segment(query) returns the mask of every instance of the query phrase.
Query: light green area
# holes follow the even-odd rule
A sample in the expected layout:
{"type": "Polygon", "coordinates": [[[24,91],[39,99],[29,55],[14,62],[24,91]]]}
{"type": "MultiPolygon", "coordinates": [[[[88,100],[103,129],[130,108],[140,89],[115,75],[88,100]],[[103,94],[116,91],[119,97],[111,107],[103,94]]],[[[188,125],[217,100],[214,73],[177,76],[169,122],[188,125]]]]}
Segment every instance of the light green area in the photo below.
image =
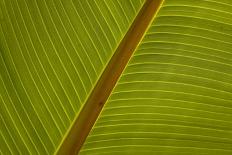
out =
{"type": "Polygon", "coordinates": [[[93,129],[87,139],[81,151],[80,155],[171,155],[232,155],[232,0],[166,0],[159,13],[127,66],[111,96],[103,110],[93,129]]]}
{"type": "Polygon", "coordinates": [[[0,146],[1,154],[5,155],[10,154],[20,154],[24,155],[29,154],[53,154],[61,141],[74,118],[89,95],[91,90],[100,76],[110,58],[127,31],[143,4],[142,0],[0,0],[0,89],[0,111],[1,115],[0,124],[1,133],[0,138],[0,146]]]}

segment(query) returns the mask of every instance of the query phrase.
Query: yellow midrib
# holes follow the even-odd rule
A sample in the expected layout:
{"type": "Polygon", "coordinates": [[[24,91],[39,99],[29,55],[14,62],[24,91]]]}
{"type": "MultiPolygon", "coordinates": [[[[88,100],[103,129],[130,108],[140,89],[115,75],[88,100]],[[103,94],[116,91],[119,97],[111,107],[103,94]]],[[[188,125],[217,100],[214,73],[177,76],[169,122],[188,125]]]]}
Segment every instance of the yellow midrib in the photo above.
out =
{"type": "Polygon", "coordinates": [[[146,0],[146,1],[126,34],[123,39],[120,43],[114,54],[109,62],[90,95],[79,114],[72,124],[72,126],[66,135],[65,139],[61,143],[55,154],[66,155],[77,154],[81,148],[85,140],[93,126],[101,111],[105,103],[110,95],[120,76],[130,59],[133,53],[139,44],[150,25],[157,13],[164,0],[146,0]]]}

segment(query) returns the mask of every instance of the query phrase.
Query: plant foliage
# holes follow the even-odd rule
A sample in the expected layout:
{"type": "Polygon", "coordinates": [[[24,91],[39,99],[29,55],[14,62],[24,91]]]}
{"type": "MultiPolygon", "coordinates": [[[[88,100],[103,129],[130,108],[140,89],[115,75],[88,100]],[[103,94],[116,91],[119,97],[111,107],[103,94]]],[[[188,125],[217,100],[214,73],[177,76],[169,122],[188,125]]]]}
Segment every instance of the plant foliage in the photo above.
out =
{"type": "MultiPolygon", "coordinates": [[[[80,151],[79,155],[106,155],[118,154],[122,155],[137,154],[181,155],[232,155],[232,0],[165,0],[127,65],[80,151]]],[[[145,2],[140,0],[6,0],[0,0],[0,101],[1,123],[0,148],[1,154],[52,154],[56,152],[64,140],[74,120],[78,115],[111,58],[145,2]]]]}

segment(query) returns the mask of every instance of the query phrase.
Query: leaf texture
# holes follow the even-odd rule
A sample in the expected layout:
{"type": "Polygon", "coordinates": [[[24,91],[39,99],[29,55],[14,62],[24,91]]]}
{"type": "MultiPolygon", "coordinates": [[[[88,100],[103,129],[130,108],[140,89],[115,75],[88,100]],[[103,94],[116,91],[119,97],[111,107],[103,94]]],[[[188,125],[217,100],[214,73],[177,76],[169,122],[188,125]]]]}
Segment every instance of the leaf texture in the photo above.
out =
{"type": "MultiPolygon", "coordinates": [[[[164,4],[127,65],[125,69],[79,154],[84,155],[126,155],[133,154],[186,155],[232,155],[232,149],[232,18],[232,0],[165,0],[164,4]]],[[[75,119],[86,102],[113,55],[144,3],[143,0],[39,0],[0,0],[0,118],[0,154],[53,154],[60,147],[75,119]]]]}
{"type": "Polygon", "coordinates": [[[133,21],[144,2],[140,0],[110,0],[104,1],[54,0],[0,0],[0,71],[1,75],[0,84],[1,140],[1,154],[53,154],[58,147],[70,127],[72,122],[79,112],[81,108],[117,47],[133,21]]]}
{"type": "Polygon", "coordinates": [[[111,155],[115,154],[126,155],[132,154],[187,155],[232,155],[232,68],[232,1],[228,0],[166,0],[161,9],[137,50],[135,52],[122,75],[85,143],[79,155],[111,155]]]}

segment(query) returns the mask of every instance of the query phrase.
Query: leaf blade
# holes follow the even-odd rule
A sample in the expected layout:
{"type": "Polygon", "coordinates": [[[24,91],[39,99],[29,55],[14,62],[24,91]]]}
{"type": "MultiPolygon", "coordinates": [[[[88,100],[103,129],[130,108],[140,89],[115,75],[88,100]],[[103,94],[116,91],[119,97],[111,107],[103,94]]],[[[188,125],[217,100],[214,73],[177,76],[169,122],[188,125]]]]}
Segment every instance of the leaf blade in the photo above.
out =
{"type": "Polygon", "coordinates": [[[127,66],[101,114],[86,141],[80,153],[81,154],[166,154],[174,155],[175,154],[231,154],[232,150],[231,132],[232,127],[231,120],[232,113],[231,108],[231,82],[231,44],[229,40],[231,40],[231,20],[227,17],[231,17],[231,2],[227,1],[200,1],[197,3],[193,1],[166,0],[157,17],[127,66]]]}
{"type": "MultiPolygon", "coordinates": [[[[75,116],[78,112],[94,86],[109,59],[130,25],[141,6],[144,2],[139,0],[131,2],[129,1],[95,1],[90,5],[88,1],[44,1],[11,0],[9,1],[1,1],[1,13],[4,17],[1,21],[0,43],[1,53],[1,80],[3,87],[0,88],[2,98],[1,103],[1,115],[6,123],[7,128],[11,129],[6,139],[12,152],[16,151],[14,145],[11,141],[21,141],[15,144],[21,153],[29,152],[32,154],[50,154],[54,153],[75,116]],[[126,10],[131,6],[134,10],[126,10]],[[9,114],[2,110],[8,109],[9,114]],[[21,143],[26,144],[20,147],[21,143]],[[130,16],[124,15],[129,14],[130,16]]],[[[2,131],[3,125],[0,126],[2,131]]]]}

